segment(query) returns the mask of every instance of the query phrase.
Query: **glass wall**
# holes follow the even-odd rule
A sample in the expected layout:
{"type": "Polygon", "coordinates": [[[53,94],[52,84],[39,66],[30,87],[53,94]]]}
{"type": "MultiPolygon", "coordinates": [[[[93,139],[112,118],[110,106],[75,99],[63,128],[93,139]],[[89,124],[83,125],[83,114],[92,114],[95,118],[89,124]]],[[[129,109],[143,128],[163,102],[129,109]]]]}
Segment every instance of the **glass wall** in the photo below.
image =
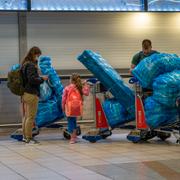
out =
{"type": "Polygon", "coordinates": [[[0,0],[0,10],[27,10],[27,0],[0,0]]]}
{"type": "Polygon", "coordinates": [[[46,11],[142,11],[143,9],[143,0],[32,0],[31,2],[31,6],[32,10],[39,11],[37,10],[46,11]]]}
{"type": "Polygon", "coordinates": [[[180,11],[180,0],[148,0],[148,10],[151,11],[180,11]]]}
{"type": "Polygon", "coordinates": [[[27,10],[27,7],[32,7],[31,8],[31,10],[36,11],[144,11],[145,9],[144,5],[146,1],[147,3],[148,11],[165,11],[163,12],[170,11],[175,12],[180,11],[180,0],[0,0],[0,11],[3,10],[27,10]],[[29,6],[28,5],[29,2],[29,6]]]}

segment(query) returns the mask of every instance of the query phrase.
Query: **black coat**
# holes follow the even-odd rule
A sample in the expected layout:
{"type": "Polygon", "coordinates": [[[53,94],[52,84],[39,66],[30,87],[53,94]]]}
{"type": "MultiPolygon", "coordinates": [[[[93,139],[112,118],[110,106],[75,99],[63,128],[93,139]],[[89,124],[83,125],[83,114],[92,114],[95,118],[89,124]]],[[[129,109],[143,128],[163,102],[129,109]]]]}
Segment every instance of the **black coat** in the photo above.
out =
{"type": "Polygon", "coordinates": [[[24,64],[21,69],[22,74],[23,78],[23,82],[25,90],[25,92],[39,96],[40,94],[40,84],[44,82],[44,80],[39,76],[38,71],[37,65],[36,63],[28,62],[24,64]]]}

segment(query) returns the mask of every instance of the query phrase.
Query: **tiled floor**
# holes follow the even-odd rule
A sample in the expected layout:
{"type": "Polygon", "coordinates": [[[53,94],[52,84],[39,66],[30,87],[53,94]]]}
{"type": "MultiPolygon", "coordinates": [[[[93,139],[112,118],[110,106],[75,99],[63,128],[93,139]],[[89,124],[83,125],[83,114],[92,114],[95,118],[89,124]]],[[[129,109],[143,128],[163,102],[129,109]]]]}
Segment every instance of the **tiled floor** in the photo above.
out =
{"type": "Polygon", "coordinates": [[[61,132],[54,130],[50,132],[47,131],[40,134],[37,138],[41,143],[38,145],[25,145],[24,143],[15,141],[5,136],[0,138],[0,179],[5,180],[21,180],[25,179],[42,180],[65,180],[69,179],[76,180],[111,180],[109,179],[118,180],[152,180],[159,179],[180,180],[180,145],[176,145],[173,137],[165,142],[159,141],[158,139],[154,139],[147,143],[135,144],[128,142],[126,138],[127,132],[123,131],[117,131],[112,136],[105,140],[103,140],[92,144],[79,138],[79,143],[70,145],[67,140],[64,140],[61,132]]]}

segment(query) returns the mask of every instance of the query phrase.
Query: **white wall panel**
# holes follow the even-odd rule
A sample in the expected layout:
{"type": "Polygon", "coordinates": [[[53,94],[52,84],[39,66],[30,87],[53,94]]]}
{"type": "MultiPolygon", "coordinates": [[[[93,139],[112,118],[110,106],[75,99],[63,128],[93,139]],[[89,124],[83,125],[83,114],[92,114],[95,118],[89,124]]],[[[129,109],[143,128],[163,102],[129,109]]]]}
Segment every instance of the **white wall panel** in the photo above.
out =
{"type": "Polygon", "coordinates": [[[35,45],[39,46],[42,50],[44,54],[49,55],[53,58],[53,64],[58,69],[75,69],[84,68],[76,59],[77,55],[81,53],[85,49],[91,49],[98,52],[103,55],[114,68],[126,68],[130,66],[131,59],[134,53],[141,50],[141,39],[148,38],[152,40],[154,49],[165,52],[180,54],[180,13],[104,13],[30,13],[28,16],[28,47],[35,45]]]}
{"type": "Polygon", "coordinates": [[[7,13],[3,12],[1,13],[0,14],[0,76],[2,76],[6,75],[10,66],[14,64],[18,63],[19,59],[18,40],[18,29],[17,18],[17,14],[15,13],[7,13]]]}

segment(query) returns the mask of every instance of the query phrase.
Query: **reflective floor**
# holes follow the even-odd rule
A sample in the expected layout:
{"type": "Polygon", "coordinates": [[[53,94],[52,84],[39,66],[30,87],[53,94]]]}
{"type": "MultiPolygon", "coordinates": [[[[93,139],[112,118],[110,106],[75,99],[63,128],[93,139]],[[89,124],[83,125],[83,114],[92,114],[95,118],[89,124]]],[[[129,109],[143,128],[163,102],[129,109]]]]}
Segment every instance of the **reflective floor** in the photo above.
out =
{"type": "Polygon", "coordinates": [[[36,139],[40,141],[40,145],[26,145],[23,143],[11,139],[6,135],[0,134],[0,179],[5,180],[23,180],[21,179],[44,180],[64,180],[68,179],[77,180],[107,180],[111,179],[116,180],[151,180],[160,179],[179,180],[180,178],[180,145],[175,145],[175,139],[173,136],[165,142],[163,142],[157,139],[154,139],[147,143],[134,144],[125,139],[128,131],[116,130],[113,135],[105,140],[100,141],[96,143],[90,143],[79,138],[79,143],[71,145],[64,139],[60,130],[44,130],[36,139]]]}

